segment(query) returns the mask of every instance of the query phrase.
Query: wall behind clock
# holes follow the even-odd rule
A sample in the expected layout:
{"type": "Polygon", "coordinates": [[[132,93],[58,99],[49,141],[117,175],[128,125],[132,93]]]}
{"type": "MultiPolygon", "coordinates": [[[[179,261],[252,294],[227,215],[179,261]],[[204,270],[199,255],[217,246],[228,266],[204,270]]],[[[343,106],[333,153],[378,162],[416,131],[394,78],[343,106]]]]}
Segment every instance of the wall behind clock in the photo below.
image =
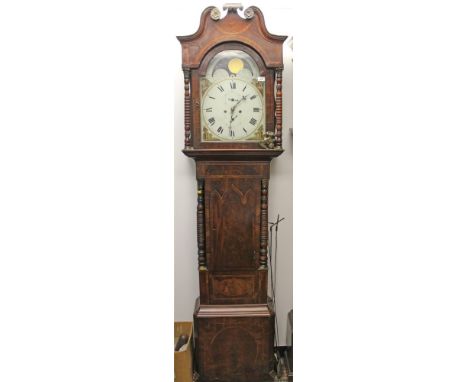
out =
{"type": "MultiPolygon", "coordinates": [[[[183,76],[181,68],[181,55],[179,43],[174,36],[173,43],[175,54],[170,58],[174,63],[174,239],[174,321],[191,321],[198,290],[196,225],[196,195],[195,162],[182,154],[184,116],[183,103],[183,76]]],[[[286,219],[280,223],[278,237],[278,249],[276,295],[276,310],[278,319],[279,345],[285,345],[287,314],[293,307],[293,138],[292,132],[293,122],[293,76],[292,51],[287,39],[284,45],[283,100],[283,146],[285,151],[279,158],[272,161],[270,187],[269,221],[273,221],[278,214],[286,219]]],[[[292,36],[293,25],[292,7],[279,1],[257,1],[253,4],[243,3],[245,9],[252,4],[258,6],[263,12],[268,30],[274,34],[292,36]]],[[[221,9],[224,2],[193,1],[184,5],[184,12],[180,12],[174,19],[173,29],[178,36],[192,34],[198,29],[200,14],[208,5],[214,5],[221,9]]]]}

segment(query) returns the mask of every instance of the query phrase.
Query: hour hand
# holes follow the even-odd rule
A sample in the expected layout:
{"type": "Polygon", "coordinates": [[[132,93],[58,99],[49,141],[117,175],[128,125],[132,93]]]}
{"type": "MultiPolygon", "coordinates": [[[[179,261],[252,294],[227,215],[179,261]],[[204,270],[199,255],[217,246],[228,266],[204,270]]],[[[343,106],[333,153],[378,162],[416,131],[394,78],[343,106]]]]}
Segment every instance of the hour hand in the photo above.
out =
{"type": "Polygon", "coordinates": [[[229,125],[229,129],[231,129],[231,125],[233,121],[237,118],[238,115],[233,115],[231,114],[229,125]]]}

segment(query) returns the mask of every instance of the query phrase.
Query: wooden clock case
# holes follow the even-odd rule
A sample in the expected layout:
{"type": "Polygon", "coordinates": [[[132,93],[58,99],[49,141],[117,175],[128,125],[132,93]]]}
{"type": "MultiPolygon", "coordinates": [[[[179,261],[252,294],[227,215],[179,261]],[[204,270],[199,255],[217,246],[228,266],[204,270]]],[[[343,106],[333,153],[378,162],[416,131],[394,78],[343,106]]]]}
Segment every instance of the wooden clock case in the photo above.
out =
{"type": "Polygon", "coordinates": [[[227,5],[227,15],[222,18],[219,9],[210,6],[202,12],[199,29],[193,35],[177,37],[182,47],[182,65],[185,87],[184,154],[196,160],[197,196],[197,230],[200,297],[196,301],[194,313],[196,360],[201,382],[256,382],[272,380],[270,373],[274,368],[274,310],[268,295],[268,183],[270,176],[270,161],[282,153],[282,46],[286,36],[272,35],[267,31],[262,12],[256,7],[247,8],[242,18],[237,11],[243,9],[237,5],[227,5]],[[267,146],[257,142],[203,142],[201,138],[199,80],[204,74],[211,57],[226,49],[243,50],[254,59],[265,81],[266,131],[274,134],[274,140],[267,146]]]}

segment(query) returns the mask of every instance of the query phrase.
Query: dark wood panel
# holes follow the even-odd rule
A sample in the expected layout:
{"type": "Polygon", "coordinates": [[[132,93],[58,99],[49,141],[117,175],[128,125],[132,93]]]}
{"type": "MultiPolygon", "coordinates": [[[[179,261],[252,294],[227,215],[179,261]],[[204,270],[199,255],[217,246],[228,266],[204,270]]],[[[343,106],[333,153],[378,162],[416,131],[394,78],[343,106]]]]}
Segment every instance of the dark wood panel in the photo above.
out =
{"type": "Polygon", "coordinates": [[[262,302],[266,304],[266,300],[262,301],[259,300],[259,295],[263,295],[263,291],[265,288],[259,281],[259,274],[255,271],[252,272],[235,272],[213,274],[209,276],[209,304],[253,304],[262,302]]]}
{"type": "Polygon", "coordinates": [[[249,275],[242,274],[238,276],[231,274],[234,272],[229,272],[229,274],[219,275],[209,275],[209,287],[208,292],[209,296],[205,299],[203,299],[203,303],[218,304],[257,304],[266,303],[267,299],[268,281],[268,270],[258,270],[249,275]]]}
{"type": "Polygon", "coordinates": [[[261,160],[267,160],[269,161],[273,158],[277,157],[285,151],[277,148],[269,150],[261,149],[243,149],[239,148],[219,149],[214,148],[210,149],[191,149],[193,148],[181,150],[185,155],[196,160],[211,160],[209,161],[236,160],[250,161],[261,160]]]}
{"type": "Polygon", "coordinates": [[[199,284],[200,298],[200,302],[203,304],[208,304],[209,302],[209,272],[206,270],[200,270],[199,273],[199,284]]]}
{"type": "Polygon", "coordinates": [[[267,299],[268,271],[265,265],[266,253],[264,253],[267,239],[260,234],[262,223],[266,218],[265,202],[262,192],[269,176],[270,165],[269,161],[208,161],[198,160],[197,165],[197,176],[199,185],[203,184],[204,216],[198,220],[204,222],[204,228],[197,231],[204,233],[203,241],[206,252],[206,261],[208,276],[200,272],[200,294],[202,302],[211,304],[266,303],[267,299]],[[223,295],[220,290],[240,288],[241,280],[247,281],[242,294],[223,295]],[[230,285],[213,282],[213,277],[225,277],[236,276],[230,285]],[[261,267],[262,258],[265,264],[261,267]],[[253,273],[255,280],[250,277],[253,273]]]}
{"type": "Polygon", "coordinates": [[[194,34],[185,36],[177,36],[182,46],[182,58],[183,66],[187,68],[197,68],[205,55],[214,47],[224,42],[230,42],[234,39],[241,43],[250,46],[258,52],[264,61],[267,67],[278,67],[283,65],[282,46],[287,36],[280,36],[269,33],[266,27],[262,12],[256,7],[251,7],[254,16],[249,19],[239,17],[234,9],[230,9],[227,15],[223,18],[219,20],[214,20],[209,16],[214,7],[208,7],[203,12],[201,16],[199,28],[194,34]]]}
{"type": "Polygon", "coordinates": [[[223,177],[225,178],[213,179],[207,178],[205,182],[206,202],[205,210],[206,214],[207,246],[208,252],[208,268],[212,271],[253,270],[258,269],[260,217],[260,183],[259,179],[223,177]]]}
{"type": "Polygon", "coordinates": [[[274,313],[265,304],[258,309],[268,313],[262,316],[249,315],[249,310],[244,308],[243,314],[236,314],[237,306],[231,309],[233,313],[229,317],[229,309],[225,307],[221,308],[222,313],[218,312],[216,316],[208,316],[199,311],[204,309],[199,307],[194,314],[195,328],[197,341],[196,346],[196,355],[199,372],[203,377],[202,382],[242,382],[265,381],[269,379],[269,374],[274,366],[273,350],[274,320],[274,313]]]}
{"type": "Polygon", "coordinates": [[[268,179],[269,177],[270,161],[234,161],[197,161],[197,178],[213,177],[224,176],[256,177],[260,179],[268,179]]]}

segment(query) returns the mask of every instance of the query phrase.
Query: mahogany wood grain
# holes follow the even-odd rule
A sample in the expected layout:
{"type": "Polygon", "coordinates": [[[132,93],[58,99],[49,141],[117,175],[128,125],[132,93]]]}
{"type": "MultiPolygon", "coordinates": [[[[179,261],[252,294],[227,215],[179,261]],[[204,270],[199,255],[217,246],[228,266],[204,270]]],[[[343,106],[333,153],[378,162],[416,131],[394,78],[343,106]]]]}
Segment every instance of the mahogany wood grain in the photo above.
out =
{"type": "MultiPolygon", "coordinates": [[[[270,167],[269,161],[216,160],[212,161],[198,160],[196,164],[196,171],[199,184],[204,184],[204,215],[198,219],[204,222],[204,228],[199,228],[199,232],[204,232],[204,253],[206,260],[207,282],[200,294],[203,303],[230,304],[247,303],[266,303],[268,285],[267,280],[258,270],[267,268],[267,199],[261,194],[267,192],[270,167]]],[[[196,213],[200,214],[199,206],[196,213]]]]}
{"type": "Polygon", "coordinates": [[[195,330],[195,345],[197,349],[196,357],[199,372],[203,382],[247,382],[272,380],[269,374],[274,368],[273,344],[274,322],[275,315],[270,302],[266,304],[238,305],[213,305],[203,306],[197,301],[194,314],[195,330]]]}
{"type": "Polygon", "coordinates": [[[236,41],[251,47],[256,50],[263,59],[267,67],[271,68],[282,67],[283,63],[282,46],[288,36],[280,36],[269,33],[266,27],[263,15],[260,9],[256,7],[249,7],[254,11],[254,16],[250,19],[245,19],[240,17],[235,10],[230,9],[225,17],[219,20],[215,20],[211,19],[210,14],[214,7],[210,6],[205,9],[201,15],[199,28],[194,34],[185,36],[177,36],[182,46],[182,60],[184,68],[197,68],[201,61],[210,50],[217,45],[227,42],[236,41]]]}

